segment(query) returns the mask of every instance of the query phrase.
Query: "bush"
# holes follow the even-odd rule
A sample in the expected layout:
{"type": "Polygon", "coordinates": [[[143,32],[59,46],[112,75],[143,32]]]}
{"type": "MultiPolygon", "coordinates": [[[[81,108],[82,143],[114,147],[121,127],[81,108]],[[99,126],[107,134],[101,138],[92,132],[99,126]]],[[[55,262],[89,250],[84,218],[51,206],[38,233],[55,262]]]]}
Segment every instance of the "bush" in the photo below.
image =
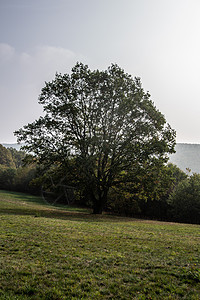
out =
{"type": "Polygon", "coordinates": [[[13,189],[16,191],[22,192],[37,193],[37,188],[33,187],[35,186],[31,184],[34,179],[36,175],[36,166],[34,165],[26,165],[28,166],[20,167],[17,170],[15,181],[15,183],[13,189]]]}
{"type": "Polygon", "coordinates": [[[15,164],[13,160],[12,155],[9,149],[8,149],[4,147],[0,144],[0,165],[3,166],[1,165],[11,168],[15,168],[15,164]]]}
{"type": "Polygon", "coordinates": [[[120,190],[116,188],[111,188],[113,189],[110,189],[107,206],[107,210],[113,212],[117,214],[131,217],[140,215],[141,211],[138,205],[138,201],[134,198],[133,194],[130,193],[124,190],[120,190]]]}
{"type": "Polygon", "coordinates": [[[36,168],[34,165],[30,165],[25,167],[21,167],[17,169],[15,168],[7,167],[3,165],[0,165],[0,189],[16,191],[23,192],[38,193],[38,188],[31,184],[31,183],[35,177],[36,172],[36,168]]]}
{"type": "Polygon", "coordinates": [[[16,175],[17,171],[16,168],[9,167],[3,166],[5,165],[0,165],[0,189],[3,189],[12,190],[13,187],[15,183],[16,175]]]}
{"type": "Polygon", "coordinates": [[[179,183],[186,179],[188,176],[181,170],[177,166],[170,163],[167,165],[160,168],[159,172],[155,173],[145,174],[146,179],[146,183],[144,183],[144,190],[147,191],[147,195],[146,199],[144,198],[140,198],[138,203],[141,210],[141,216],[144,217],[153,218],[161,220],[170,220],[171,218],[169,211],[170,211],[170,205],[168,201],[170,195],[179,183]]]}
{"type": "Polygon", "coordinates": [[[193,174],[192,176],[180,182],[170,196],[169,201],[170,206],[171,204],[171,214],[174,220],[181,222],[194,223],[200,224],[200,174],[193,174]]]}

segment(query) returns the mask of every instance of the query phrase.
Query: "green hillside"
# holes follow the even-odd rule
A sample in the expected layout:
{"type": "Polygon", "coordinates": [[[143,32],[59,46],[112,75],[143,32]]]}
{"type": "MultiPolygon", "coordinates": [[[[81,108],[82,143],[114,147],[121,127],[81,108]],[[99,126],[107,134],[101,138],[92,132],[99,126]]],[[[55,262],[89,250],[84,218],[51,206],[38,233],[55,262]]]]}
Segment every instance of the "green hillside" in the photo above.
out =
{"type": "Polygon", "coordinates": [[[41,198],[23,194],[0,191],[0,256],[1,260],[0,275],[0,299],[199,299],[200,293],[200,251],[199,242],[200,234],[198,225],[177,224],[124,218],[106,215],[96,217],[86,210],[70,209],[66,207],[53,207],[45,204],[41,198]]]}

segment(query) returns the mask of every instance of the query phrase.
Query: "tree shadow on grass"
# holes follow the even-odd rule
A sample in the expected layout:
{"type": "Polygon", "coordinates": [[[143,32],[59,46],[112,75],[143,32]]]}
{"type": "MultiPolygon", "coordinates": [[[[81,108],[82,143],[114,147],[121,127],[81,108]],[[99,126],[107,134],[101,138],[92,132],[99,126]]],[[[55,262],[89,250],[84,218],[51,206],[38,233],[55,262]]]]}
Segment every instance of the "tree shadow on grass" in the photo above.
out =
{"type": "Polygon", "coordinates": [[[92,210],[90,209],[81,208],[62,205],[52,205],[46,201],[41,197],[31,195],[17,192],[7,191],[0,190],[0,199],[12,205],[7,207],[0,207],[0,215],[5,214],[23,216],[28,216],[56,219],[57,219],[86,222],[114,222],[135,221],[136,219],[132,218],[117,216],[112,214],[106,213],[101,214],[103,215],[98,215],[92,214],[92,210]]]}
{"type": "Polygon", "coordinates": [[[32,216],[36,218],[47,218],[54,219],[69,220],[74,221],[89,222],[118,221],[118,222],[124,218],[122,218],[117,216],[104,214],[102,215],[95,215],[91,213],[93,212],[84,212],[74,211],[60,210],[55,208],[39,209],[39,210],[32,208],[24,207],[20,207],[22,208],[4,208],[0,209],[0,215],[2,214],[24,216],[32,216]]]}
{"type": "Polygon", "coordinates": [[[17,192],[12,191],[8,191],[0,190],[0,196],[2,199],[9,200],[16,200],[20,202],[24,202],[24,201],[28,203],[32,203],[40,205],[45,205],[46,203],[44,199],[42,197],[34,195],[17,192]]]}

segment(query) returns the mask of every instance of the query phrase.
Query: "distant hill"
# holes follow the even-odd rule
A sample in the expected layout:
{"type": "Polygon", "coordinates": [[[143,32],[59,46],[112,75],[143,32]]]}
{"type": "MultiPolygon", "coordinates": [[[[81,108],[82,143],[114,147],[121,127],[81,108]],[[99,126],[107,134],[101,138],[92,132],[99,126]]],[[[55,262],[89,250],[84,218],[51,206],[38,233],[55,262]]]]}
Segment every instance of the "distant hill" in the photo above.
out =
{"type": "MultiPolygon", "coordinates": [[[[176,148],[176,153],[171,155],[170,156],[169,162],[170,162],[177,165],[180,169],[187,173],[186,168],[192,169],[191,170],[191,172],[196,173],[200,173],[200,144],[191,144],[181,143],[177,143],[176,148]]],[[[24,144],[20,144],[14,143],[16,144],[2,144],[4,147],[9,148],[11,147],[20,150],[20,147],[24,144]]]]}
{"type": "Polygon", "coordinates": [[[192,169],[191,170],[191,172],[194,173],[200,173],[200,144],[193,144],[177,143],[176,148],[176,153],[171,155],[170,156],[170,162],[177,165],[180,169],[187,173],[186,168],[192,169]]]}
{"type": "Polygon", "coordinates": [[[15,148],[16,150],[20,150],[20,149],[23,145],[24,144],[20,144],[16,143],[12,144],[5,143],[1,145],[5,146],[3,147],[10,148],[15,148]]]}

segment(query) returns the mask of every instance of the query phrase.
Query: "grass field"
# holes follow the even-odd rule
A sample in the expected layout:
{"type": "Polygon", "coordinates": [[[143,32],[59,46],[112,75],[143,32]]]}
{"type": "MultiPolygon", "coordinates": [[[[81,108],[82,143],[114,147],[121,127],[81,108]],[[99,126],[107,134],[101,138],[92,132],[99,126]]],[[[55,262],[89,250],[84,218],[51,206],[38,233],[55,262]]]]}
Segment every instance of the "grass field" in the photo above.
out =
{"type": "Polygon", "coordinates": [[[40,198],[23,194],[0,191],[0,299],[149,299],[200,299],[200,226],[194,225],[169,223],[131,219],[105,215],[96,217],[86,210],[72,209],[60,207],[53,207],[44,203],[40,198]]]}

